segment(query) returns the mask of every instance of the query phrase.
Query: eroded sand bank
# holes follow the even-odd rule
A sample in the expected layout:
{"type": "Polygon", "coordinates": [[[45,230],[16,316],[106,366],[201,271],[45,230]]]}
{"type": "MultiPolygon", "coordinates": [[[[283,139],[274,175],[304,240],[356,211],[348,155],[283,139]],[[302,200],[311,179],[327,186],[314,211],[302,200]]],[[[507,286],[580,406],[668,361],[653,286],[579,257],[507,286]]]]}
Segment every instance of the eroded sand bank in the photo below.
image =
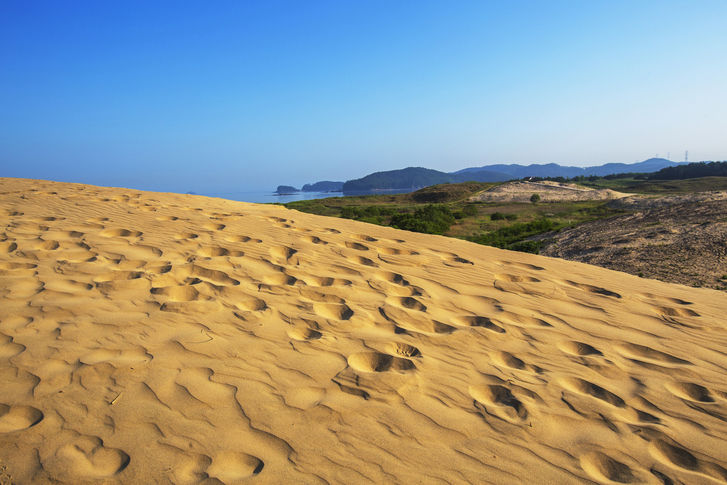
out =
{"type": "Polygon", "coordinates": [[[0,479],[20,483],[117,483],[465,483],[711,483],[727,482],[727,296],[720,292],[661,283],[582,264],[499,250],[461,241],[299,213],[280,208],[198,197],[16,179],[0,180],[0,479]]]}

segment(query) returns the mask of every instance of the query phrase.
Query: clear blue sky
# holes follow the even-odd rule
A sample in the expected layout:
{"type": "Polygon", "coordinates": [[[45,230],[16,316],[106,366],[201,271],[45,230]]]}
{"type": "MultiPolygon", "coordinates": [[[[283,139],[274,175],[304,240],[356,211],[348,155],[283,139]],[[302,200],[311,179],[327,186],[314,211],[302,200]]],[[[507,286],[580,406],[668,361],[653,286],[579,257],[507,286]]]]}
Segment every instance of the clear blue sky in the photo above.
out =
{"type": "Polygon", "coordinates": [[[27,177],[172,191],[226,191],[356,178],[374,171],[415,165],[449,171],[471,166],[503,162],[589,165],[610,162],[636,162],[658,154],[680,160],[688,148],[691,160],[726,159],[727,150],[727,0],[492,1],[197,1],[64,1],[0,0],[0,176],[27,177]]]}

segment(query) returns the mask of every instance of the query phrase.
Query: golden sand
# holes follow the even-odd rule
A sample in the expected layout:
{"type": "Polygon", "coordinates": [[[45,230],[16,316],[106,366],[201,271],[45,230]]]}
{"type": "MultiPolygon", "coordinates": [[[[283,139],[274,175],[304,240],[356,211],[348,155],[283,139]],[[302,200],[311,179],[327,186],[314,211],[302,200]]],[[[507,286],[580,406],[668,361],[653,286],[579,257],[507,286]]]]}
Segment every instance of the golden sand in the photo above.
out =
{"type": "Polygon", "coordinates": [[[453,239],[304,214],[276,207],[199,197],[17,179],[0,180],[0,481],[19,483],[488,483],[726,483],[727,475],[727,294],[653,281],[582,264],[495,249],[453,239]]]}

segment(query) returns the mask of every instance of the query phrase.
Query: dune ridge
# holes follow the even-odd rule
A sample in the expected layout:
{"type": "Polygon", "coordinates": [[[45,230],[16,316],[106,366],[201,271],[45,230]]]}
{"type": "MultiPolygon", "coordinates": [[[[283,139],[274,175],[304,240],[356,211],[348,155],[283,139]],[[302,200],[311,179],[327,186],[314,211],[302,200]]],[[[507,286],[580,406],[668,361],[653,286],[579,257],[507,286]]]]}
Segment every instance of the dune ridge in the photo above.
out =
{"type": "Polygon", "coordinates": [[[368,483],[727,483],[727,296],[723,293],[648,280],[588,265],[485,247],[462,241],[300,213],[281,208],[195,196],[4,178],[0,189],[0,479],[20,483],[368,483]]]}

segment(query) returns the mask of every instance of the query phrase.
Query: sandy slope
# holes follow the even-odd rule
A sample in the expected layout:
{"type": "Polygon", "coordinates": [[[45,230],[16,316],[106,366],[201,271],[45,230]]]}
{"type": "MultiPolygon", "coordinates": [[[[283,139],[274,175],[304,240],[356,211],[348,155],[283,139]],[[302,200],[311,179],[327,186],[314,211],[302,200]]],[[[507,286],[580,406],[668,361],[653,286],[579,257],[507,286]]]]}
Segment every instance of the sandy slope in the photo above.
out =
{"type": "Polygon", "coordinates": [[[0,480],[17,482],[194,483],[446,483],[727,483],[727,298],[723,293],[651,281],[587,265],[488,248],[460,241],[298,213],[279,208],[205,198],[0,178],[0,480]]]}
{"type": "Polygon", "coordinates": [[[529,203],[533,194],[538,194],[541,202],[585,201],[590,200],[605,200],[622,198],[631,195],[608,189],[592,189],[574,184],[562,183],[551,181],[532,182],[528,181],[515,181],[498,185],[483,191],[469,198],[470,201],[491,202],[510,202],[529,203]]]}

